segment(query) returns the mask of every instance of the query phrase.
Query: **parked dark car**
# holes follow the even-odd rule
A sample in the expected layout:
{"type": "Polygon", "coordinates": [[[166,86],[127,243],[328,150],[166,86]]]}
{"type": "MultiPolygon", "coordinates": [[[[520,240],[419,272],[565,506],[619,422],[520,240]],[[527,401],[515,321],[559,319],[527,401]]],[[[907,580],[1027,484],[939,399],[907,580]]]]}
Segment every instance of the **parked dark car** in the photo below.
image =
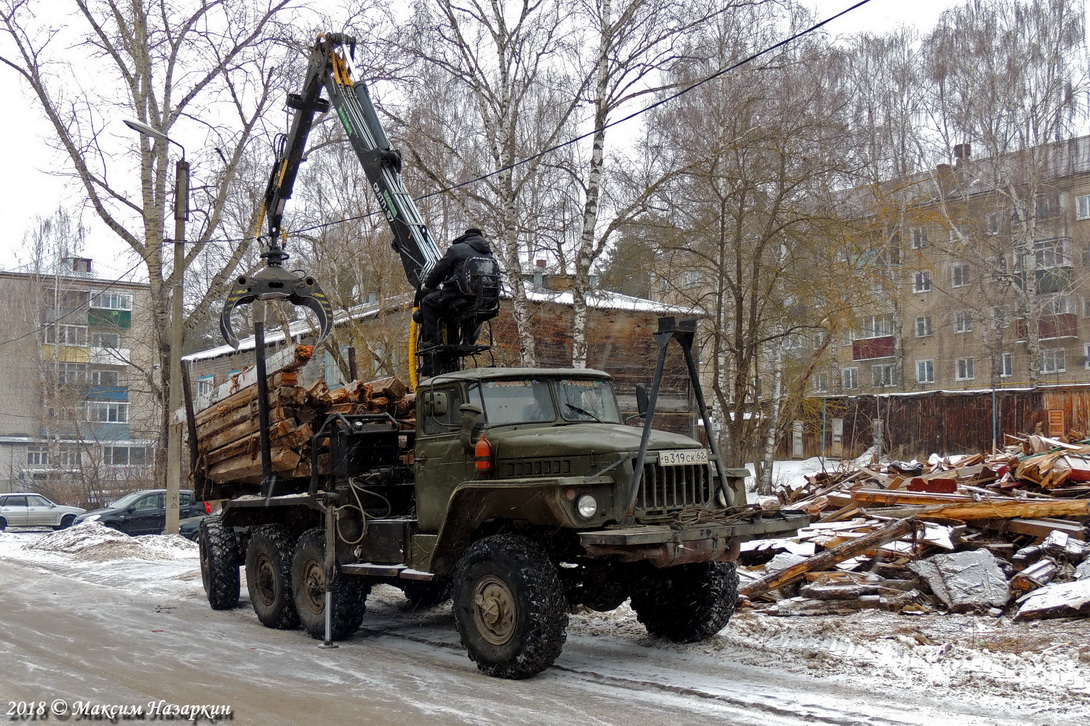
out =
{"type": "Polygon", "coordinates": [[[200,525],[200,523],[208,514],[203,512],[199,515],[182,519],[179,521],[179,534],[184,537],[195,542],[198,541],[200,525]]]}
{"type": "Polygon", "coordinates": [[[19,492],[0,495],[0,532],[9,526],[48,526],[58,530],[72,525],[85,510],[81,508],[59,505],[40,494],[29,492],[19,492]]]}
{"type": "MultiPolygon", "coordinates": [[[[130,535],[159,534],[163,532],[166,522],[165,489],[135,491],[123,497],[107,507],[89,511],[77,518],[77,523],[88,521],[96,521],[130,535]]],[[[183,489],[180,493],[179,508],[179,518],[186,518],[206,513],[204,503],[195,503],[193,491],[183,489]]]]}

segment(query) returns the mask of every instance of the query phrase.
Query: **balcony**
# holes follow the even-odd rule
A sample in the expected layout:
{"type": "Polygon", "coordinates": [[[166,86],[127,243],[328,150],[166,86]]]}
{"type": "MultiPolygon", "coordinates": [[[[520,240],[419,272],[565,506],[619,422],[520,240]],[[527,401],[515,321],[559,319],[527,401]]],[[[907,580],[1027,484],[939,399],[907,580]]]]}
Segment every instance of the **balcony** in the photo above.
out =
{"type": "Polygon", "coordinates": [[[891,357],[895,355],[896,345],[896,339],[893,335],[871,338],[861,339],[853,341],[853,361],[860,361],[891,357]]]}
{"type": "MultiPolygon", "coordinates": [[[[1037,320],[1038,340],[1046,340],[1074,337],[1078,336],[1077,316],[1073,313],[1062,313],[1053,315],[1043,316],[1037,320]]],[[[1020,340],[1026,340],[1028,336],[1027,320],[1019,320],[1017,331],[1020,340]]]]}
{"type": "Polygon", "coordinates": [[[86,393],[86,400],[91,401],[115,401],[124,402],[128,401],[128,387],[118,386],[90,385],[86,393]]]}
{"type": "Polygon", "coordinates": [[[100,365],[129,365],[131,352],[130,349],[106,347],[90,347],[90,363],[100,365]]]}

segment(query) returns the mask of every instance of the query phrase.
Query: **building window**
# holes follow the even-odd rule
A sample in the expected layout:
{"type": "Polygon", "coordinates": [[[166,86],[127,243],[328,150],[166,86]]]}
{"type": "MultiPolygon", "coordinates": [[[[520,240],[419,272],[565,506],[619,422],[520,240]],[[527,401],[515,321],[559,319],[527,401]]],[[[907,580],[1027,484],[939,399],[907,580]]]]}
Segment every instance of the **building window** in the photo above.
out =
{"type": "Polygon", "coordinates": [[[57,381],[58,385],[74,384],[85,381],[87,377],[87,368],[86,364],[78,363],[58,363],[56,370],[57,381]]]}
{"type": "Polygon", "coordinates": [[[952,266],[952,285],[954,288],[968,286],[971,281],[970,265],[967,263],[957,263],[952,266]]]}
{"type": "Polygon", "coordinates": [[[54,463],[55,466],[65,469],[73,469],[78,468],[81,464],[81,453],[79,449],[76,445],[61,445],[57,452],[57,459],[54,463]]]}
{"type": "Polygon", "coordinates": [[[959,381],[971,380],[975,378],[974,363],[974,358],[970,357],[960,358],[955,360],[955,379],[959,381]]]}
{"type": "Polygon", "coordinates": [[[120,384],[120,376],[118,371],[114,370],[96,370],[91,372],[92,384],[100,386],[118,387],[120,384]]]}
{"type": "Polygon", "coordinates": [[[994,329],[1002,329],[1009,328],[1011,324],[1011,308],[1008,306],[996,306],[992,308],[992,321],[994,329]]]}
{"type": "Polygon", "coordinates": [[[49,462],[49,456],[47,448],[43,446],[28,446],[27,453],[27,466],[48,466],[49,462]]]}
{"type": "Polygon", "coordinates": [[[932,321],[930,316],[918,316],[915,320],[915,336],[919,338],[933,335],[932,321]]]}
{"type": "Polygon", "coordinates": [[[929,292],[931,289],[931,280],[929,271],[918,270],[914,272],[913,283],[913,292],[920,293],[929,292]]]}
{"type": "Polygon", "coordinates": [[[688,289],[698,287],[702,282],[702,273],[698,270],[686,270],[681,273],[679,281],[679,287],[683,289],[688,289]]]}
{"type": "Polygon", "coordinates": [[[1069,295],[1057,294],[1049,297],[1042,301],[1041,308],[1042,314],[1048,316],[1066,314],[1074,314],[1076,311],[1076,301],[1073,295],[1069,295]]]}
{"type": "Polygon", "coordinates": [[[928,237],[927,232],[924,228],[918,227],[912,227],[910,230],[911,248],[916,249],[920,249],[928,246],[928,237]]]}
{"type": "Polygon", "coordinates": [[[860,317],[858,324],[858,332],[855,339],[868,339],[881,337],[885,337],[893,335],[893,318],[889,315],[869,315],[860,317]]]}
{"type": "Polygon", "coordinates": [[[934,369],[934,361],[929,359],[927,360],[916,360],[916,379],[917,383],[928,384],[935,382],[934,369]]]}
{"type": "Polygon", "coordinates": [[[93,296],[90,303],[90,307],[98,309],[129,311],[133,310],[133,297],[132,293],[108,292],[101,292],[93,296]]]}
{"type": "Polygon", "coordinates": [[[108,466],[146,466],[148,460],[146,447],[140,446],[105,446],[103,452],[103,463],[108,466]]]}
{"type": "Polygon", "coordinates": [[[903,251],[899,244],[892,244],[888,249],[888,264],[891,266],[900,266],[903,261],[903,251]]]}
{"type": "Polygon", "coordinates": [[[1090,219],[1090,195],[1081,195],[1075,197],[1076,215],[1076,220],[1083,220],[1090,219]]]}
{"type": "Polygon", "coordinates": [[[1066,255],[1065,239],[1055,239],[1035,241],[1034,246],[1035,261],[1038,268],[1050,268],[1064,266],[1071,264],[1066,255]]]}
{"type": "Polygon", "coordinates": [[[999,359],[999,377],[1012,377],[1014,372],[1013,359],[1013,354],[1010,352],[1002,352],[999,359]]]}
{"type": "Polygon", "coordinates": [[[827,372],[819,372],[814,374],[813,379],[813,391],[816,393],[824,393],[828,392],[829,376],[827,372]]]}
{"type": "Polygon", "coordinates": [[[842,378],[843,388],[846,390],[853,390],[858,388],[858,369],[854,367],[842,369],[842,378]]]}
{"type": "Polygon", "coordinates": [[[94,332],[91,337],[91,346],[98,348],[120,349],[121,345],[121,340],[120,335],[116,333],[94,332]]]}
{"type": "Polygon", "coordinates": [[[992,212],[987,215],[986,224],[986,233],[990,236],[998,235],[1001,231],[1002,219],[1001,213],[997,212],[992,212]]]}
{"type": "Polygon", "coordinates": [[[1044,349],[1041,353],[1041,372],[1046,374],[1057,373],[1061,373],[1066,371],[1066,349],[1044,349]]]}
{"type": "Polygon", "coordinates": [[[87,328],[83,326],[58,324],[58,325],[48,325],[45,330],[45,343],[52,344],[70,346],[87,346],[87,328]]]}
{"type": "Polygon", "coordinates": [[[972,310],[959,310],[954,312],[954,333],[967,333],[973,331],[972,310]]]}
{"type": "Polygon", "coordinates": [[[1060,209],[1058,197],[1054,195],[1039,195],[1036,200],[1036,215],[1038,219],[1046,219],[1058,213],[1060,209]]]}
{"type": "Polygon", "coordinates": [[[113,423],[124,423],[128,421],[129,406],[128,402],[95,401],[88,401],[84,403],[86,410],[86,416],[87,420],[92,422],[113,423]]]}
{"type": "Polygon", "coordinates": [[[211,396],[215,388],[215,375],[207,375],[205,376],[200,376],[197,380],[197,396],[211,396]]]}
{"type": "Polygon", "coordinates": [[[820,330],[815,332],[813,336],[813,349],[820,349],[825,343],[827,338],[827,334],[825,330],[820,330]]]}
{"type": "Polygon", "coordinates": [[[968,226],[964,224],[959,224],[949,230],[949,241],[952,243],[966,243],[969,241],[968,226]]]}
{"type": "Polygon", "coordinates": [[[897,386],[900,380],[898,364],[878,364],[872,366],[872,380],[873,386],[877,388],[897,386]]]}

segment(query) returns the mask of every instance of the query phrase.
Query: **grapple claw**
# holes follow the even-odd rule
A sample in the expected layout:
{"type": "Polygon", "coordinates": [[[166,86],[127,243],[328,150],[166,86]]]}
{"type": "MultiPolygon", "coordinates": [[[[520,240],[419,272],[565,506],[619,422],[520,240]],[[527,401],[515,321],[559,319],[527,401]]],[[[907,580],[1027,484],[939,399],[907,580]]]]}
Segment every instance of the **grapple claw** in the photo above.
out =
{"type": "Polygon", "coordinates": [[[319,333],[316,344],[328,337],[332,328],[332,307],[327,297],[315,279],[307,275],[295,275],[276,265],[271,265],[251,276],[240,276],[228,296],[220,317],[220,331],[225,341],[236,350],[240,344],[233,330],[232,315],[235,309],[258,300],[286,300],[292,304],[310,309],[318,318],[319,333]]]}

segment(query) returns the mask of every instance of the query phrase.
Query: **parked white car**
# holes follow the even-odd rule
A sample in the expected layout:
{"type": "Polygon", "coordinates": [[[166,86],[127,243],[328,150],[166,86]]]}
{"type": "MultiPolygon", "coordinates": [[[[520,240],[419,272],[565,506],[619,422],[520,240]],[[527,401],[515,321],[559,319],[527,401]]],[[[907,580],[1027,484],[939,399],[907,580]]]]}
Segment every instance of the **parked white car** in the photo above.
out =
{"type": "Polygon", "coordinates": [[[59,505],[38,493],[0,493],[0,532],[8,527],[48,526],[59,530],[71,526],[79,515],[85,512],[83,508],[59,505]]]}

